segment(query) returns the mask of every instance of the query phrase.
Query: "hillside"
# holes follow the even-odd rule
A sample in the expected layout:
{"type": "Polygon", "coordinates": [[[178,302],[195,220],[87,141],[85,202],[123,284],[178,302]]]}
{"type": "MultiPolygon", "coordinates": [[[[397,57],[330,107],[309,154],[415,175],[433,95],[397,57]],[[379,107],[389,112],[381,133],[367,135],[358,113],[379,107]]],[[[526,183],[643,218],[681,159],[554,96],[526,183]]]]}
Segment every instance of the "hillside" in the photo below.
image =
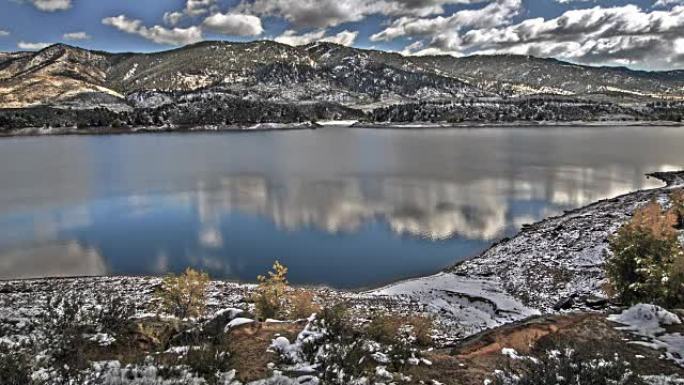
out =
{"type": "Polygon", "coordinates": [[[371,121],[433,121],[606,120],[681,120],[684,95],[684,71],[654,72],[635,71],[624,68],[590,67],[524,56],[477,56],[458,58],[447,56],[412,57],[383,51],[357,49],[329,43],[319,43],[295,47],[270,41],[258,41],[249,43],[203,42],[168,51],[147,54],[98,52],[60,44],[35,52],[0,53],[0,124],[5,128],[64,125],[83,126],[103,125],[113,127],[118,121],[128,125],[152,124],[161,125],[207,124],[224,125],[272,122],[287,123],[321,119],[363,119],[371,121]],[[249,114],[223,111],[222,106],[245,105],[258,113],[249,114]],[[190,110],[193,115],[217,117],[198,121],[172,118],[190,110]],[[55,119],[65,109],[77,110],[66,118],[55,119]],[[169,106],[187,105],[172,113],[169,106]],[[107,112],[98,111],[93,117],[94,108],[105,108],[107,112]]]}

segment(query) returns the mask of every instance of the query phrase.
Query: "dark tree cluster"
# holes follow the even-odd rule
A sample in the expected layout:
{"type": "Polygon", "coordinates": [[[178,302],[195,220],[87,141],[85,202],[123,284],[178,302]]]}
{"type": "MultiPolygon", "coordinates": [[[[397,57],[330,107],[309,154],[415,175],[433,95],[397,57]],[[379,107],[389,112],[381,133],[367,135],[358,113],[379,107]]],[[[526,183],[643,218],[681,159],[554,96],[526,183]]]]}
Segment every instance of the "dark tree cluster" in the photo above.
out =
{"type": "Polygon", "coordinates": [[[474,121],[479,122],[549,121],[589,121],[618,120],[635,121],[646,120],[681,121],[684,114],[684,106],[680,104],[645,105],[639,108],[604,102],[592,102],[580,99],[544,97],[511,99],[492,101],[472,99],[465,99],[440,103],[426,102],[395,105],[374,110],[369,119],[374,122],[448,122],[453,123],[474,121]]]}
{"type": "Polygon", "coordinates": [[[67,109],[48,107],[39,107],[20,109],[0,109],[0,131],[34,127],[100,128],[104,127],[124,129],[129,127],[166,126],[231,125],[245,125],[259,123],[293,123],[329,119],[357,119],[363,116],[362,112],[330,103],[294,104],[284,104],[254,101],[220,95],[208,94],[198,98],[182,99],[177,102],[151,108],[138,108],[119,112],[104,108],[84,109],[67,109]]]}

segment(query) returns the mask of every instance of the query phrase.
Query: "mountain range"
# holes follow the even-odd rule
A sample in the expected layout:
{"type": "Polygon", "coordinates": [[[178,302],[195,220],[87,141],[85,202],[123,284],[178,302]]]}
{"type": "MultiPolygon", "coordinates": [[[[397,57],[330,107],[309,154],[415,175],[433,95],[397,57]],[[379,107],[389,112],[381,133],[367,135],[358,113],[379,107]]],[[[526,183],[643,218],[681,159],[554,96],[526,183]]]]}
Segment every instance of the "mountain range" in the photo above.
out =
{"type": "MultiPolygon", "coordinates": [[[[109,117],[94,122],[92,118],[84,124],[112,124],[113,114],[125,124],[223,124],[272,121],[297,121],[326,118],[365,118],[375,120],[425,120],[463,120],[498,119],[516,109],[514,120],[540,116],[534,112],[546,112],[549,101],[581,110],[583,105],[600,106],[602,116],[663,119],[663,115],[652,116],[655,105],[667,107],[668,117],[681,120],[681,103],[684,98],[684,71],[651,72],[612,67],[593,67],[527,56],[474,56],[458,58],[447,56],[404,56],[398,53],[353,48],[329,43],[316,43],[295,47],[270,41],[242,43],[208,41],[158,53],[109,53],[56,44],[36,52],[0,53],[0,125],[18,126],[36,124],[36,118],[16,123],[16,110],[40,111],[40,119],[56,119],[54,109],[85,110],[106,109],[109,117]],[[193,111],[201,121],[180,117],[193,111]],[[130,114],[145,111],[137,123],[130,114]],[[178,105],[190,106],[180,112],[173,110],[178,105]],[[248,117],[238,107],[254,111],[248,117]],[[217,117],[207,121],[207,112],[217,117]]],[[[586,114],[554,112],[544,118],[584,119],[586,114]]],[[[71,112],[62,124],[68,124],[71,117],[80,122],[79,113],[71,112]]]]}

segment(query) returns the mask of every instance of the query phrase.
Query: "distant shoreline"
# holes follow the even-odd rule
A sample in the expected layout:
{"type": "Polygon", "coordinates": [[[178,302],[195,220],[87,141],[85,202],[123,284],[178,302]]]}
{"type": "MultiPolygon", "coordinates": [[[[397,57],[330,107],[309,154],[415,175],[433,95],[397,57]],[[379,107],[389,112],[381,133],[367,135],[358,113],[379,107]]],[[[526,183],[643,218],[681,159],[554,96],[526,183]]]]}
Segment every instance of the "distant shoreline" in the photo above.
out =
{"type": "Polygon", "coordinates": [[[580,127],[595,128],[630,127],[684,127],[683,122],[661,121],[550,121],[535,122],[525,121],[503,122],[466,122],[458,123],[436,122],[387,122],[377,123],[354,121],[342,121],[338,124],[332,120],[321,124],[316,122],[294,123],[262,123],[250,125],[213,125],[193,126],[189,125],[177,126],[144,126],[128,128],[95,127],[81,128],[58,128],[30,127],[12,130],[5,132],[0,131],[0,138],[24,137],[63,136],[96,136],[119,135],[148,134],[165,134],[174,133],[181,134],[204,133],[238,133],[282,131],[310,130],[336,128],[399,130],[448,129],[510,128],[554,128],[561,127],[576,128],[580,127]]]}
{"type": "Polygon", "coordinates": [[[356,123],[350,127],[355,128],[392,129],[405,129],[409,130],[414,129],[433,128],[456,129],[489,128],[533,128],[537,127],[541,128],[554,127],[656,127],[684,127],[684,123],[680,122],[664,121],[557,121],[544,121],[540,122],[520,121],[512,122],[474,122],[452,123],[441,122],[433,123],[422,122],[410,123],[395,122],[385,123],[356,123]]]}

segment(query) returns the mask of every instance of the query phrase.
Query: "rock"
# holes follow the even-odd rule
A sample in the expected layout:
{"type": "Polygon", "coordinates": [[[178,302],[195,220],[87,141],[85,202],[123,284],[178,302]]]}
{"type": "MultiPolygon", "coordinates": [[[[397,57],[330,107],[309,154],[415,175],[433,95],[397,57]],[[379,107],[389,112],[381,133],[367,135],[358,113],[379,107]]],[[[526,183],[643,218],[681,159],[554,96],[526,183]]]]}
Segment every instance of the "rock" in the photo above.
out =
{"type": "Polygon", "coordinates": [[[574,296],[571,296],[560,299],[557,303],[553,305],[553,310],[557,311],[570,309],[574,306],[575,302],[574,300],[574,296]]]}
{"type": "Polygon", "coordinates": [[[250,325],[255,323],[256,321],[250,318],[247,318],[239,317],[232,320],[227,324],[226,325],[224,329],[224,333],[227,333],[233,329],[237,328],[244,325],[250,325]]]}
{"type": "Polygon", "coordinates": [[[603,297],[593,296],[589,296],[584,299],[584,303],[589,307],[593,309],[601,309],[607,307],[609,303],[608,299],[603,297]]]}
{"type": "Polygon", "coordinates": [[[203,328],[204,333],[211,335],[218,335],[223,332],[227,324],[233,320],[239,317],[246,317],[246,312],[241,309],[233,308],[226,308],[228,309],[223,309],[216,312],[213,318],[206,322],[203,328]]]}

